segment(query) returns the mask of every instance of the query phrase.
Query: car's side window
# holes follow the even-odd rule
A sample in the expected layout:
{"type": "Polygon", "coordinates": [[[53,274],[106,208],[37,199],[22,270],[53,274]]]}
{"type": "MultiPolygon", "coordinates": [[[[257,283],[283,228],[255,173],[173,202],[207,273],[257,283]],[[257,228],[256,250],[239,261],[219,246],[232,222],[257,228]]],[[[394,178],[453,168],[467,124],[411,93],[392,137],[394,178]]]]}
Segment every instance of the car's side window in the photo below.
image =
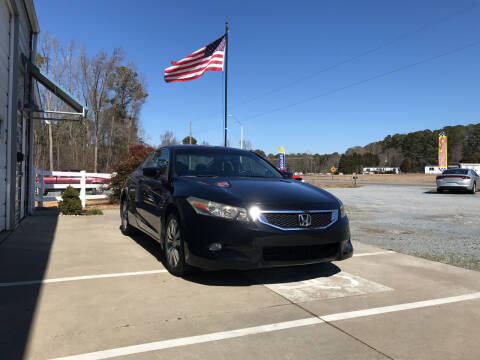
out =
{"type": "Polygon", "coordinates": [[[147,157],[144,161],[140,166],[141,170],[142,169],[145,167],[149,167],[153,165],[150,165],[156,153],[157,152],[152,152],[151,154],[147,156],[147,157]]]}
{"type": "Polygon", "coordinates": [[[158,151],[155,158],[155,165],[153,166],[156,166],[160,168],[164,168],[168,169],[169,163],[169,150],[167,149],[162,149],[158,151]]]}

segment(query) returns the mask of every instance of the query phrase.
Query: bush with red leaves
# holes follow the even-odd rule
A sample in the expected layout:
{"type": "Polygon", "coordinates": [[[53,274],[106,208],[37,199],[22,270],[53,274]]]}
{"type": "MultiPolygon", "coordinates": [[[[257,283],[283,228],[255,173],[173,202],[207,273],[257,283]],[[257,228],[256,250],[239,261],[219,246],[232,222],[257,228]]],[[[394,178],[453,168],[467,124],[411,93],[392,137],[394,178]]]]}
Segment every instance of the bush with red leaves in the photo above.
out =
{"type": "Polygon", "coordinates": [[[127,156],[113,169],[116,174],[111,180],[110,186],[112,190],[110,197],[111,201],[116,203],[120,202],[121,191],[123,187],[128,176],[134,172],[138,167],[154,149],[153,147],[147,144],[143,143],[133,144],[129,146],[129,150],[127,156]]]}

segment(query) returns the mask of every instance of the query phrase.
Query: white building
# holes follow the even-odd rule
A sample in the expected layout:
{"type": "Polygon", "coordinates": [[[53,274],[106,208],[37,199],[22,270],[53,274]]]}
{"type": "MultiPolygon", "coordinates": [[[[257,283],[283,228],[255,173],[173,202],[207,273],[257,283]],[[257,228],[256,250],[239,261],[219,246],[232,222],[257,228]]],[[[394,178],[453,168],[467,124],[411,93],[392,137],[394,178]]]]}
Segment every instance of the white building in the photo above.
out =
{"type": "Polygon", "coordinates": [[[34,206],[33,187],[34,183],[33,160],[33,143],[34,121],[43,119],[43,111],[38,107],[39,101],[37,82],[43,85],[81,115],[85,115],[87,109],[60,86],[53,81],[35,65],[37,37],[40,30],[35,11],[33,0],[0,0],[0,232],[14,229],[21,220],[33,210],[34,206]]]}
{"type": "Polygon", "coordinates": [[[439,166],[433,165],[427,165],[429,166],[425,166],[425,174],[440,174],[444,171],[438,167],[439,166]]]}
{"type": "Polygon", "coordinates": [[[461,163],[459,164],[460,168],[472,169],[478,173],[480,173],[480,163],[461,163]]]}
{"type": "Polygon", "coordinates": [[[399,174],[399,172],[400,172],[398,167],[364,167],[362,170],[362,174],[399,174]]]}

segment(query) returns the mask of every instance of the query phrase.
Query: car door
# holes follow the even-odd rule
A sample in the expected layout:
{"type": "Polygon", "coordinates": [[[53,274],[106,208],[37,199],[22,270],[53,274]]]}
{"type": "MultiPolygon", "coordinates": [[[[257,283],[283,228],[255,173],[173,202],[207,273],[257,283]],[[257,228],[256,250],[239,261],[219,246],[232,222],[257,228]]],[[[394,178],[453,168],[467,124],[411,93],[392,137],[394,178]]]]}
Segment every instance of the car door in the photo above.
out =
{"type": "Polygon", "coordinates": [[[153,234],[150,230],[146,216],[147,215],[146,206],[146,201],[145,199],[147,195],[145,186],[147,177],[143,173],[143,168],[152,166],[154,159],[156,155],[156,152],[152,152],[143,163],[136,171],[132,176],[130,181],[129,192],[130,196],[134,198],[134,202],[135,214],[137,221],[138,227],[149,234],[153,236],[153,234]]]}
{"type": "Polygon", "coordinates": [[[161,219],[169,197],[170,186],[168,182],[169,164],[169,150],[165,148],[158,150],[152,160],[151,167],[155,167],[159,170],[157,176],[151,177],[145,176],[142,185],[143,202],[142,207],[143,215],[146,224],[148,228],[147,231],[160,241],[162,226],[161,219]]]}

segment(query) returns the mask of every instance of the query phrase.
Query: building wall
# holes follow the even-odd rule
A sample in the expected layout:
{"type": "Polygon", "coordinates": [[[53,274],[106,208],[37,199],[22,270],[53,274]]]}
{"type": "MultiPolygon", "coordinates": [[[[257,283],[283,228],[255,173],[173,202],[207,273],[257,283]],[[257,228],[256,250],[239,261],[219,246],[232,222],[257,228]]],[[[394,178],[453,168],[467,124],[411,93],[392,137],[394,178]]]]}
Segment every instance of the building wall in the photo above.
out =
{"type": "Polygon", "coordinates": [[[7,124],[8,118],[9,80],[10,45],[10,32],[11,12],[5,0],[0,0],[0,232],[6,229],[6,216],[7,206],[6,202],[7,182],[7,124]]]}
{"type": "Polygon", "coordinates": [[[437,166],[425,166],[425,174],[441,174],[442,172],[442,170],[437,166]]]}
{"type": "Polygon", "coordinates": [[[28,186],[28,154],[30,150],[28,139],[29,120],[22,112],[23,105],[29,103],[30,93],[29,77],[25,72],[22,63],[21,56],[31,57],[31,47],[32,27],[27,8],[33,9],[33,3],[29,0],[0,0],[0,117],[1,121],[0,146],[0,231],[13,228],[16,223],[27,214],[25,202],[28,198],[29,191],[28,186]],[[17,152],[24,154],[24,161],[12,163],[17,157],[17,152]],[[12,209],[12,200],[15,205],[12,209]]]}

